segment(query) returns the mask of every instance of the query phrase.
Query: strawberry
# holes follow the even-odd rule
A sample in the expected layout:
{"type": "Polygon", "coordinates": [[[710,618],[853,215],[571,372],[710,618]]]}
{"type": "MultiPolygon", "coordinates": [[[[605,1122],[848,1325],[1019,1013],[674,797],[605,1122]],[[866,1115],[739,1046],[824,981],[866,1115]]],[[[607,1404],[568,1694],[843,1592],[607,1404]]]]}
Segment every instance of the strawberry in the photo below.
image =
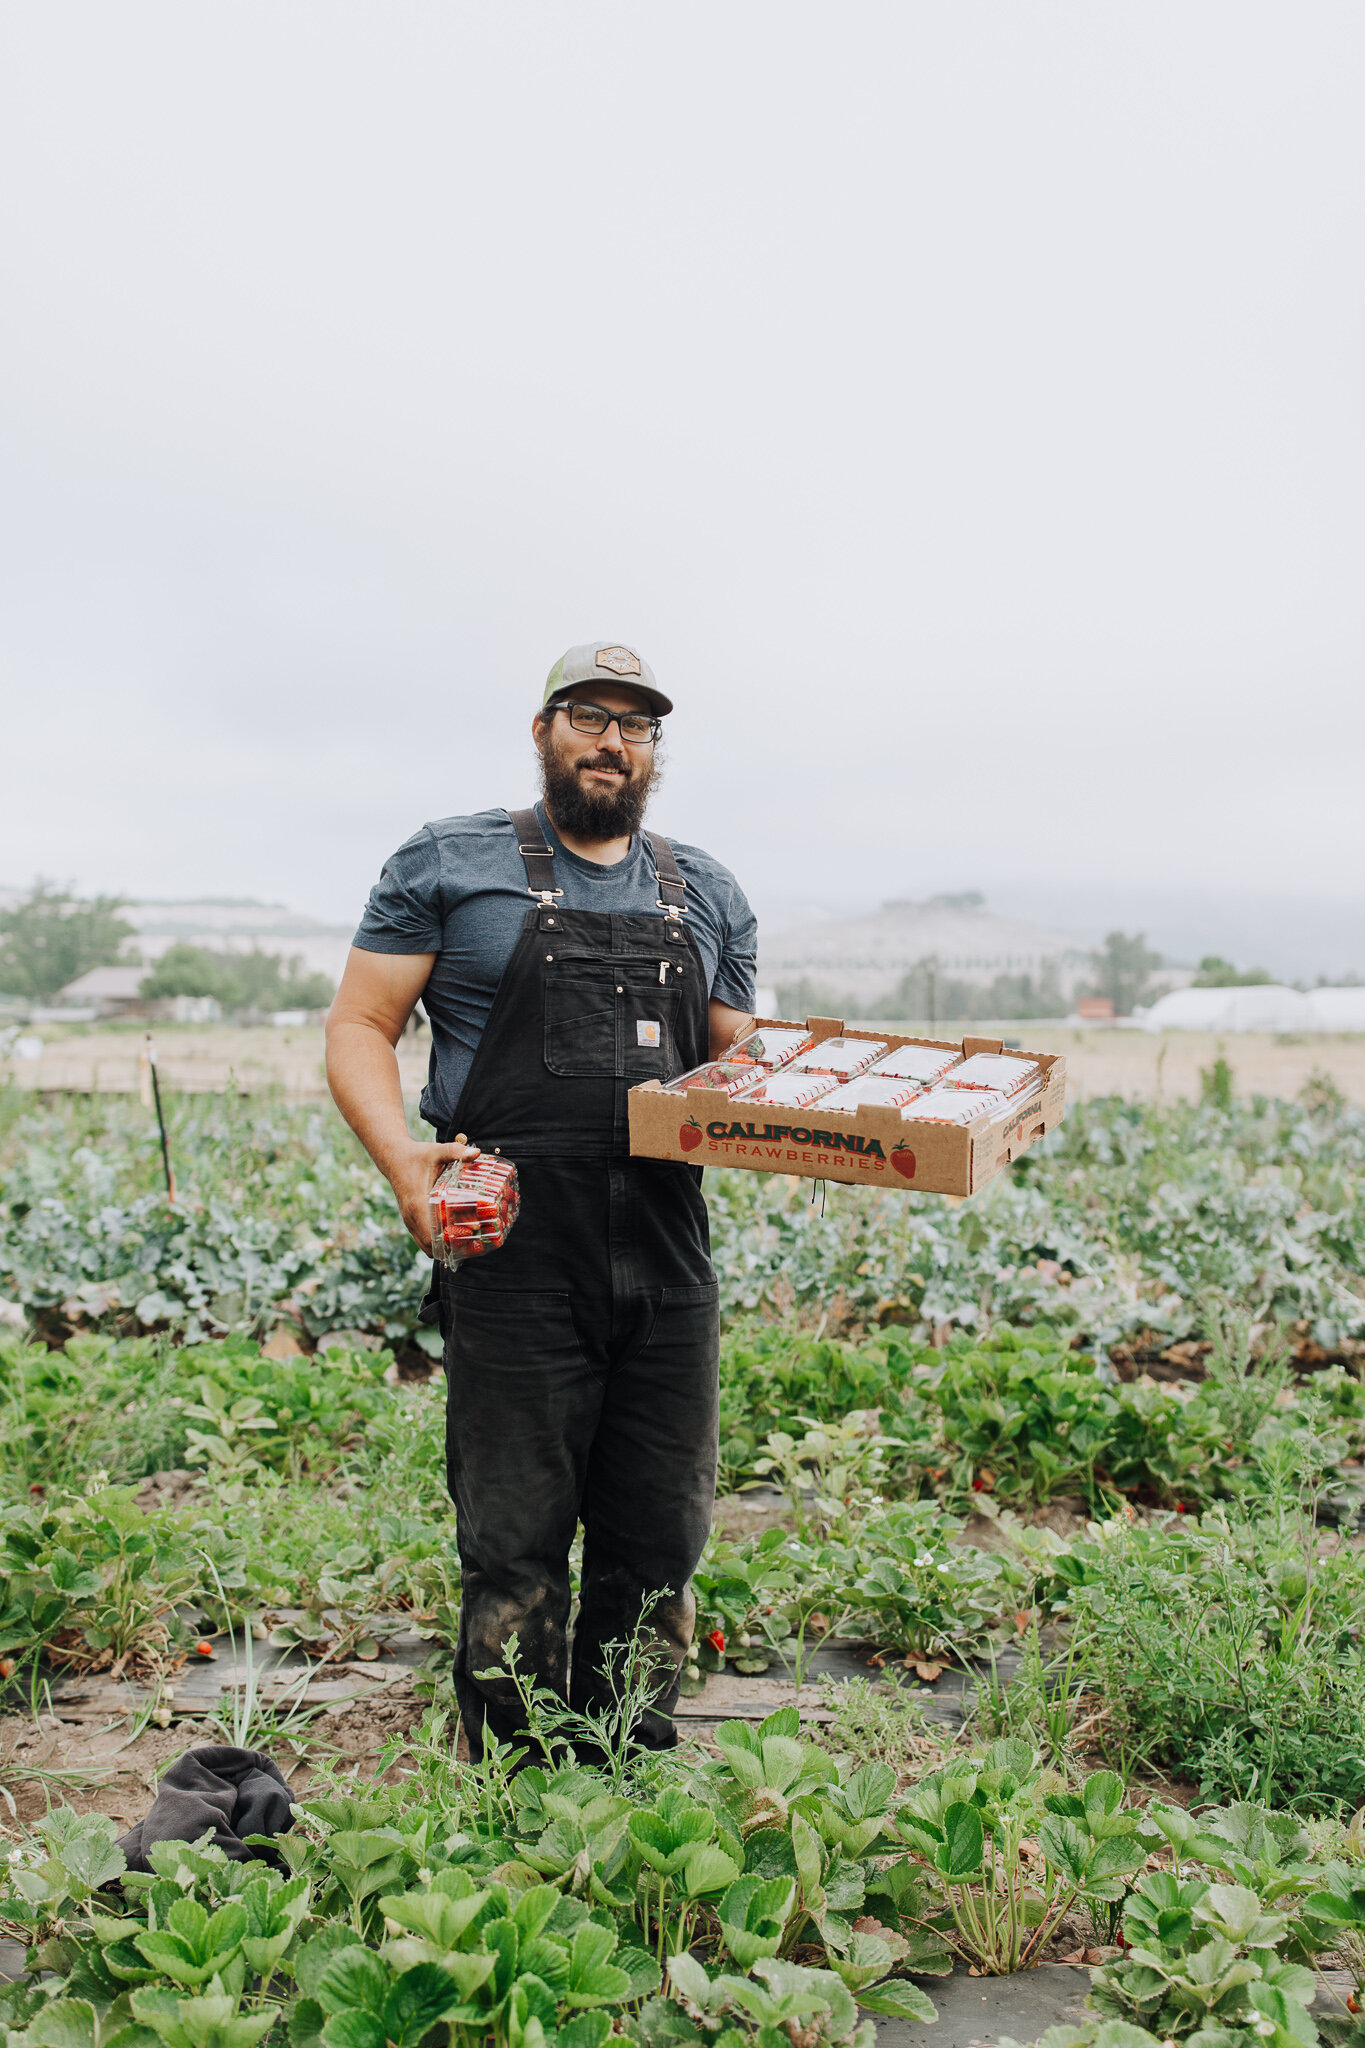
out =
{"type": "Polygon", "coordinates": [[[916,1160],[914,1152],[903,1142],[893,1148],[890,1158],[890,1162],[894,1170],[904,1178],[913,1179],[916,1172],[916,1160]]]}
{"type": "Polygon", "coordinates": [[[686,1153],[694,1150],[701,1144],[703,1136],[702,1128],[696,1118],[690,1116],[686,1123],[680,1128],[679,1137],[680,1148],[686,1153]]]}
{"type": "Polygon", "coordinates": [[[709,1633],[706,1640],[719,1655],[725,1653],[726,1640],[723,1631],[718,1628],[709,1633]]]}
{"type": "Polygon", "coordinates": [[[195,1654],[202,1658],[212,1658],[215,1654],[213,1646],[208,1640],[200,1640],[195,1646],[195,1654]]]}

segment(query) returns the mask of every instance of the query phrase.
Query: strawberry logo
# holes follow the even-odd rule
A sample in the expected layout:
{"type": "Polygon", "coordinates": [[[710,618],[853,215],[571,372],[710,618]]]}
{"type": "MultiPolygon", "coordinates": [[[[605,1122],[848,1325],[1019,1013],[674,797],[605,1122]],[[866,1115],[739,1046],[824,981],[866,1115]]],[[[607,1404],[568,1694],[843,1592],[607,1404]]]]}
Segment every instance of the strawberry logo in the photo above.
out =
{"type": "Polygon", "coordinates": [[[902,1142],[894,1147],[890,1156],[890,1162],[894,1171],[906,1179],[913,1179],[916,1172],[916,1160],[914,1152],[902,1142]]]}
{"type": "Polygon", "coordinates": [[[688,1153],[694,1150],[701,1144],[703,1135],[702,1127],[695,1117],[690,1117],[679,1130],[679,1144],[683,1152],[688,1153]]]}

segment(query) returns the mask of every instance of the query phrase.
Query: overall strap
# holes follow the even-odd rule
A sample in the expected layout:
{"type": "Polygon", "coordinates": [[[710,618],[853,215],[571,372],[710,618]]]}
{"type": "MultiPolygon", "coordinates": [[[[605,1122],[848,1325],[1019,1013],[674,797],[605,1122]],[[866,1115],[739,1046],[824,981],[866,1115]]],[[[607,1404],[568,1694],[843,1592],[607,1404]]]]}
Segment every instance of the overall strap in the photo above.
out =
{"type": "Polygon", "coordinates": [[[662,835],[647,831],[646,835],[653,851],[660,894],[657,907],[664,911],[670,922],[686,915],[685,884],[670,844],[662,835]]]}
{"type": "Polygon", "coordinates": [[[543,835],[534,808],[509,811],[509,817],[518,841],[518,850],[523,860],[528,880],[528,893],[543,905],[550,905],[564,893],[555,884],[552,863],[554,856],[543,835]]]}

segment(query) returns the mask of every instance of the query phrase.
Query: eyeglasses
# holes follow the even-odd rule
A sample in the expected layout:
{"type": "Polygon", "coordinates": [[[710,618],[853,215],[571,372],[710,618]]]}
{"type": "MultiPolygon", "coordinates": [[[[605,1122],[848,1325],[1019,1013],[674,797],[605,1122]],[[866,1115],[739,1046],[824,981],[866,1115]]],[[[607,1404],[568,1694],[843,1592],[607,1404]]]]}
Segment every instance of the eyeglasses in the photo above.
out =
{"type": "Polygon", "coordinates": [[[571,727],[576,731],[593,736],[603,736],[614,722],[617,726],[622,740],[625,744],[640,745],[658,740],[663,722],[660,718],[636,711],[612,713],[602,706],[586,702],[566,701],[554,707],[567,713],[571,727]]]}

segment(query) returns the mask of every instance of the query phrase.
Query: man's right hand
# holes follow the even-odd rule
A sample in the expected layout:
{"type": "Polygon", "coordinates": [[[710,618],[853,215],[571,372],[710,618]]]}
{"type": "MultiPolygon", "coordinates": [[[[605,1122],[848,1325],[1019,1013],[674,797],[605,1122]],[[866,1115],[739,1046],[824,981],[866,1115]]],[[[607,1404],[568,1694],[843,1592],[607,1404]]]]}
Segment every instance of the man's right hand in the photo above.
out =
{"type": "Polygon", "coordinates": [[[450,1143],[423,1142],[410,1137],[395,1047],[414,1006],[426,984],[435,956],[380,954],[352,948],[327,1024],[327,1074],[336,1105],[393,1188],[405,1226],[422,1251],[430,1254],[429,1194],[438,1175],[449,1161],[478,1156],[480,1147],[466,1143],[463,1132],[450,1143]]]}
{"type": "Polygon", "coordinates": [[[480,1147],[462,1142],[439,1143],[411,1140],[388,1164],[388,1174],[405,1226],[422,1251],[430,1256],[431,1248],[429,1196],[438,1175],[450,1161],[479,1156],[480,1147]]]}

